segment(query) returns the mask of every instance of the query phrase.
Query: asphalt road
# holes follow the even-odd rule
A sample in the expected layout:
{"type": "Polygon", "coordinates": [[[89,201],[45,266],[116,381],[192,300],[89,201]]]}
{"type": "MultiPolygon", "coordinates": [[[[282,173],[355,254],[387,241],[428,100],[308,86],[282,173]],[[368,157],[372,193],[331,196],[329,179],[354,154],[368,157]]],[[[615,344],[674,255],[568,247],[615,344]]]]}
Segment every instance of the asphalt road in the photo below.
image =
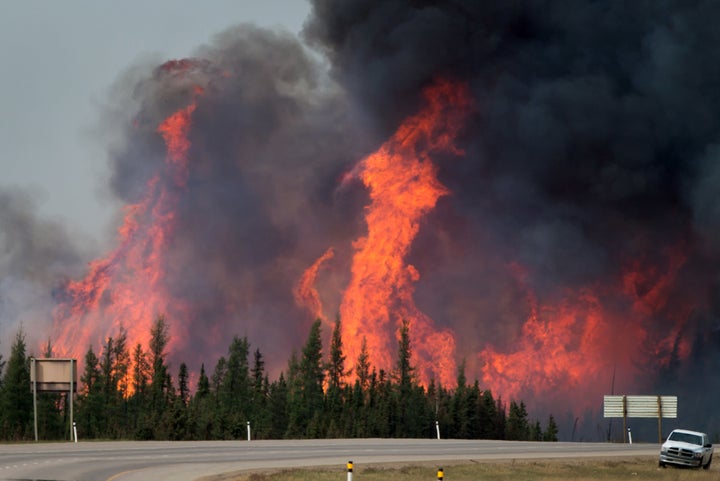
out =
{"type": "Polygon", "coordinates": [[[462,440],[436,440],[342,439],[344,440],[266,441],[147,442],[129,442],[32,443],[15,445],[0,445],[0,480],[67,481],[192,481],[205,476],[249,469],[294,467],[324,465],[336,465],[344,467],[350,459],[359,467],[363,464],[396,462],[500,459],[606,457],[657,455],[660,449],[658,444],[556,443],[462,440]]]}

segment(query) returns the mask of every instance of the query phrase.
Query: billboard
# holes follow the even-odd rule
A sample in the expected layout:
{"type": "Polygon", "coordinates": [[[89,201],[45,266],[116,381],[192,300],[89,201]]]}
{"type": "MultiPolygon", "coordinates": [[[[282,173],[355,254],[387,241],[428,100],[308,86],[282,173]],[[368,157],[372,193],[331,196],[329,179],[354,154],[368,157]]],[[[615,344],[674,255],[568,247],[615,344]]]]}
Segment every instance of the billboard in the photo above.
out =
{"type": "Polygon", "coordinates": [[[677,418],[677,411],[678,405],[677,396],[641,395],[606,395],[604,398],[604,418],[610,418],[614,417],[621,418],[625,417],[632,418],[677,418]]]}
{"type": "Polygon", "coordinates": [[[44,391],[57,392],[68,392],[72,389],[73,392],[77,392],[77,361],[74,359],[65,359],[53,358],[41,359],[33,358],[30,371],[31,379],[31,387],[40,392],[44,391]]]}

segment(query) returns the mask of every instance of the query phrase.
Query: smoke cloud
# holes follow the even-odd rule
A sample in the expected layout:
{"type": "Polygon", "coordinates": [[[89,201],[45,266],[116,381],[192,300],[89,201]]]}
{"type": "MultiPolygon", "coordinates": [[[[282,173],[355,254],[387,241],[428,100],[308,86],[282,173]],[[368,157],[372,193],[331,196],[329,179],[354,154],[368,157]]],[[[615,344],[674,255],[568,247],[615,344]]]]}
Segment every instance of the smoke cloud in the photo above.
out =
{"type": "MultiPolygon", "coordinates": [[[[154,178],[173,199],[173,219],[158,266],[173,337],[172,362],[211,363],[223,354],[232,335],[246,335],[276,373],[305,336],[312,316],[294,301],[293,290],[305,272],[331,247],[335,254],[318,269],[315,286],[327,317],[333,319],[349,281],[354,241],[366,233],[363,213],[368,194],[360,183],[340,181],[357,163],[391,137],[402,121],[422,108],[422,90],[440,77],[468,86],[475,105],[456,141],[463,155],[434,155],[439,179],[449,192],[425,218],[407,260],[419,273],[413,297],[419,309],[456,337],[456,361],[464,360],[469,375],[497,393],[521,396],[540,412],[577,409],[601,410],[601,394],[679,393],[684,422],[711,405],[720,385],[711,374],[718,365],[719,212],[720,107],[718,54],[720,7],[716,2],[654,1],[624,2],[524,2],[315,0],[301,40],[287,33],[242,25],[220,34],[186,60],[171,61],[124,82],[132,97],[108,110],[108,118],[132,118],[111,150],[111,192],[129,206],[143,202],[154,178]],[[166,147],[156,128],[164,119],[193,102],[186,178],[181,182],[166,173],[166,147]],[[512,367],[500,371],[499,360],[512,367]]],[[[66,279],[79,279],[79,256],[60,227],[34,218],[26,194],[6,193],[0,205],[0,320],[3,340],[23,318],[39,318],[49,326],[52,308],[65,302],[66,279]]],[[[95,340],[115,334],[96,315],[95,340]]],[[[55,316],[56,327],[75,320],[55,316]]]]}

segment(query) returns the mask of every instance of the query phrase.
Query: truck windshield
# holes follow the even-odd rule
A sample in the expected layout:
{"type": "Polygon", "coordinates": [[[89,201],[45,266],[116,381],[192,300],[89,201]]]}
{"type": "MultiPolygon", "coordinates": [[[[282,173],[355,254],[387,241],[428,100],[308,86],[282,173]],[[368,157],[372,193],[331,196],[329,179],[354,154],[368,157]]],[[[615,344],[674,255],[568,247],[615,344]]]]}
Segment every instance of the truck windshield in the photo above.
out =
{"type": "Polygon", "coordinates": [[[697,435],[687,433],[677,432],[673,432],[669,437],[670,440],[681,442],[698,445],[702,445],[702,437],[697,435]]]}

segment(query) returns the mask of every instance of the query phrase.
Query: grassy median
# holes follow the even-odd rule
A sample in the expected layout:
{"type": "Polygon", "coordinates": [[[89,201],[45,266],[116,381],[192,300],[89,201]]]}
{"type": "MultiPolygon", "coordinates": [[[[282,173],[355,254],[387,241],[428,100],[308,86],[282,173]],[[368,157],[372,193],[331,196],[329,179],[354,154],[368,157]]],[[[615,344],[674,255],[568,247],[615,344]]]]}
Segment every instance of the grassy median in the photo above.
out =
{"type": "MultiPolygon", "coordinates": [[[[557,460],[514,460],[450,463],[445,465],[425,463],[421,464],[400,464],[377,466],[354,466],[353,481],[408,481],[437,480],[438,468],[443,467],[445,481],[477,481],[482,480],[505,481],[548,481],[571,480],[579,481],[602,480],[671,480],[678,481],[707,480],[715,477],[718,470],[713,467],[708,471],[677,468],[658,468],[656,456],[627,458],[612,460],[605,459],[557,460]]],[[[338,467],[290,469],[284,470],[229,474],[205,478],[205,481],[344,481],[348,477],[343,465],[338,467]]]]}

